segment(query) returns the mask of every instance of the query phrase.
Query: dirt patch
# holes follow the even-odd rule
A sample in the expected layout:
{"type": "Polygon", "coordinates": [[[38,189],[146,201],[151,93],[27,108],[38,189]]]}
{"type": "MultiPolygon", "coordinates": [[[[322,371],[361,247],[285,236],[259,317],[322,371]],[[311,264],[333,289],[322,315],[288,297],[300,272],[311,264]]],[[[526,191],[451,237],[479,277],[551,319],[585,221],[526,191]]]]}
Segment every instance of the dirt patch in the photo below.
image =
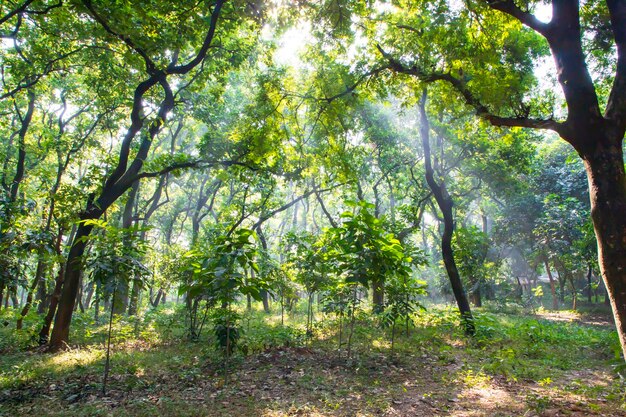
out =
{"type": "Polygon", "coordinates": [[[99,376],[84,377],[73,391],[50,386],[24,387],[11,393],[0,406],[0,414],[25,416],[66,415],[142,415],[215,416],[360,416],[453,416],[457,417],[502,416],[626,416],[616,402],[591,393],[594,386],[600,389],[610,382],[610,375],[598,371],[584,370],[569,373],[561,380],[542,386],[533,382],[520,381],[514,382],[503,377],[463,374],[463,362],[461,356],[446,364],[428,355],[398,358],[375,354],[347,359],[335,352],[307,349],[274,349],[246,358],[226,380],[220,370],[202,363],[197,363],[197,368],[183,369],[177,374],[165,371],[158,373],[145,372],[140,385],[133,385],[130,376],[114,375],[107,396],[98,391],[99,376]],[[574,394],[571,389],[582,383],[587,384],[589,389],[581,394],[574,394]]]}
{"type": "Polygon", "coordinates": [[[573,323],[591,326],[596,326],[614,328],[614,322],[613,317],[607,314],[593,313],[580,313],[572,311],[545,311],[543,312],[538,312],[534,315],[538,318],[555,322],[573,323]]]}

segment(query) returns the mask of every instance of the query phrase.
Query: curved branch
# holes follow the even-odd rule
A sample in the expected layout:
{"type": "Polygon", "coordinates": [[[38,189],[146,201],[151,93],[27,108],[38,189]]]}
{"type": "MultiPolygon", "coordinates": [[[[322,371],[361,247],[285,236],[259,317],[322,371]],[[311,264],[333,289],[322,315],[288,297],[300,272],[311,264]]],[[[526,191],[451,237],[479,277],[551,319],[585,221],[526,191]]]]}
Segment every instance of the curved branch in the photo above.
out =
{"type": "Polygon", "coordinates": [[[2,17],[0,19],[0,24],[4,23],[13,17],[13,16],[22,14],[26,9],[34,0],[26,0],[24,3],[15,9],[11,11],[2,17]]]}
{"type": "Polygon", "coordinates": [[[545,37],[549,35],[550,24],[542,22],[533,14],[527,11],[522,10],[513,0],[487,0],[488,5],[493,9],[498,10],[515,18],[525,25],[539,33],[545,37]]]}
{"type": "Polygon", "coordinates": [[[551,130],[561,134],[566,128],[565,124],[558,122],[553,119],[538,119],[527,117],[503,117],[492,113],[467,86],[464,81],[446,72],[426,72],[422,70],[415,65],[409,66],[401,62],[382,49],[381,45],[377,45],[378,50],[388,62],[388,68],[393,71],[417,77],[421,81],[425,83],[433,83],[439,81],[445,82],[456,90],[463,98],[466,104],[473,108],[476,112],[477,116],[489,121],[492,125],[502,127],[523,127],[547,130],[551,130]]]}
{"type": "Polygon", "coordinates": [[[191,70],[204,60],[213,40],[219,15],[225,0],[218,0],[212,13],[210,23],[209,29],[201,47],[196,57],[186,64],[178,66],[174,65],[174,61],[167,69],[167,73],[172,74],[185,74],[191,70]]]}
{"type": "Polygon", "coordinates": [[[153,61],[143,49],[137,46],[129,36],[117,33],[99,13],[94,8],[91,0],[82,0],[82,3],[89,12],[90,14],[108,33],[124,42],[128,47],[139,54],[143,59],[146,65],[147,72],[152,75],[156,69],[156,67],[153,61]]]}

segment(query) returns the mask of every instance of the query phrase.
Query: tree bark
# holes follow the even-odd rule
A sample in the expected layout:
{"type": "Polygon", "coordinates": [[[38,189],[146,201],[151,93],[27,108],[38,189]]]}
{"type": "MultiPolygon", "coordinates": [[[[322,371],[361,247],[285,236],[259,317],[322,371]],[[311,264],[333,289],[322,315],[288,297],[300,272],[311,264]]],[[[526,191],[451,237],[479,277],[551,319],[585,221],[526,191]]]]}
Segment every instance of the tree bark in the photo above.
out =
{"type": "Polygon", "coordinates": [[[588,179],[591,204],[591,212],[598,244],[599,265],[613,311],[616,325],[623,352],[626,352],[626,177],[624,168],[621,139],[612,143],[608,141],[600,141],[593,151],[583,156],[588,179]]]}
{"type": "MultiPolygon", "coordinates": [[[[87,244],[86,239],[94,226],[80,222],[73,240],[73,244],[70,249],[66,263],[62,281],[62,287],[57,310],[54,321],[54,326],[49,344],[49,350],[56,351],[65,348],[69,339],[69,330],[81,276],[82,270],[81,259],[87,244]]],[[[102,213],[100,209],[93,210],[99,215],[93,218],[99,218],[102,213]]]]}
{"type": "Polygon", "coordinates": [[[45,318],[43,323],[42,328],[39,333],[38,343],[41,345],[48,343],[50,329],[52,324],[52,321],[55,315],[59,299],[61,295],[62,287],[64,276],[65,264],[61,264],[55,282],[55,286],[52,294],[50,298],[50,302],[48,308],[48,312],[45,318]]]}

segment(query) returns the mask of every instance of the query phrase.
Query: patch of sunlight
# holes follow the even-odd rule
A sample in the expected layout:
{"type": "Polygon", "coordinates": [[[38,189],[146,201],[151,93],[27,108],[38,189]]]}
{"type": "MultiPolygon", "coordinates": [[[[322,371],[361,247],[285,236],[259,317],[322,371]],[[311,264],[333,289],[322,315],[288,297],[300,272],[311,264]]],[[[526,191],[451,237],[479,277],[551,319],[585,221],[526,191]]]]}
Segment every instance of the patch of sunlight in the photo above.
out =
{"type": "Polygon", "coordinates": [[[102,359],[104,353],[101,349],[85,348],[84,349],[72,350],[60,353],[50,357],[49,362],[52,365],[61,369],[71,367],[87,366],[97,361],[102,359]]]}
{"type": "Polygon", "coordinates": [[[303,405],[305,406],[291,407],[283,410],[275,409],[267,409],[263,411],[262,416],[265,417],[282,417],[294,415],[305,415],[311,417],[322,417],[326,415],[318,410],[314,406],[303,405]]]}
{"type": "Polygon", "coordinates": [[[570,322],[581,319],[581,315],[579,312],[571,310],[551,311],[541,309],[536,312],[536,315],[547,320],[559,322],[570,322]]]}
{"type": "Polygon", "coordinates": [[[471,388],[487,388],[491,387],[492,379],[490,376],[481,371],[476,372],[471,369],[467,369],[467,370],[459,372],[457,377],[457,381],[463,383],[466,387],[471,388]]]}
{"type": "Polygon", "coordinates": [[[383,339],[375,339],[373,340],[372,341],[372,347],[379,349],[390,349],[391,347],[391,342],[387,340],[383,339]]]}
{"type": "Polygon", "coordinates": [[[33,355],[31,358],[13,366],[9,369],[0,371],[0,388],[6,388],[26,383],[30,381],[37,380],[46,375],[60,375],[72,372],[77,369],[86,369],[87,367],[103,357],[103,352],[99,350],[86,348],[88,349],[73,350],[53,355],[33,355]]]}
{"type": "MultiPolygon", "coordinates": [[[[467,386],[459,395],[464,405],[473,410],[480,410],[480,415],[488,416],[489,415],[499,415],[503,412],[511,413],[514,410],[521,413],[524,409],[524,403],[520,401],[504,389],[497,386],[490,381],[482,379],[479,384],[467,386]]],[[[454,417],[468,416],[472,414],[467,414],[467,410],[457,410],[449,415],[454,417]]],[[[472,378],[472,383],[476,383],[476,378],[472,378]]]]}

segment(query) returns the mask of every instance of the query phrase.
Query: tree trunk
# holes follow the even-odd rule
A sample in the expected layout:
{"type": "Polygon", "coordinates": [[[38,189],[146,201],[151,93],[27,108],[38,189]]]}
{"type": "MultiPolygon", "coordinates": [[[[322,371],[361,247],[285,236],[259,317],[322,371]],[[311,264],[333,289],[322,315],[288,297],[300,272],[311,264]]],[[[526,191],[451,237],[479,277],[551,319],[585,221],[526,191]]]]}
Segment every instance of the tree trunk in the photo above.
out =
{"type": "Polygon", "coordinates": [[[269,314],[270,312],[269,299],[269,295],[268,291],[264,290],[261,290],[260,292],[262,299],[263,306],[264,312],[269,314]]]}
{"type": "Polygon", "coordinates": [[[573,297],[572,304],[572,310],[576,311],[577,309],[577,290],[575,286],[575,282],[573,274],[570,272],[568,272],[568,277],[572,290],[572,299],[573,297]]]}
{"type": "MultiPolygon", "coordinates": [[[[47,286],[47,280],[45,276],[39,280],[38,284],[36,298],[39,302],[37,309],[37,313],[40,315],[43,315],[48,307],[49,301],[47,286]]],[[[45,269],[50,269],[49,267],[45,269]]]]}
{"type": "Polygon", "coordinates": [[[153,302],[151,299],[151,304],[154,308],[158,307],[159,304],[161,300],[161,298],[163,294],[163,290],[161,289],[159,289],[155,298],[153,302]]]}
{"type": "Polygon", "coordinates": [[[380,278],[373,282],[372,291],[373,313],[380,313],[384,308],[384,281],[380,278]]]}
{"type": "Polygon", "coordinates": [[[52,294],[50,298],[50,302],[48,308],[48,312],[45,318],[43,323],[42,328],[39,333],[38,343],[41,345],[48,343],[49,334],[53,319],[55,315],[57,307],[61,294],[64,276],[65,264],[61,264],[55,282],[55,286],[52,294]]]}
{"type": "Polygon", "coordinates": [[[139,304],[139,297],[143,286],[141,278],[135,277],[132,282],[132,287],[128,307],[128,316],[132,316],[136,315],[138,310],[139,304]]]}
{"type": "Polygon", "coordinates": [[[95,290],[95,286],[93,281],[90,281],[87,287],[87,294],[84,305],[88,310],[91,305],[91,301],[92,301],[95,290]]]}
{"type": "Polygon", "coordinates": [[[14,309],[18,309],[20,305],[19,300],[17,296],[17,289],[15,288],[11,290],[10,295],[11,300],[14,309]]]}
{"type": "Polygon", "coordinates": [[[475,307],[482,307],[482,302],[480,286],[477,282],[475,285],[475,289],[471,292],[470,296],[471,300],[475,307]]]}
{"type": "Polygon", "coordinates": [[[623,351],[626,356],[626,176],[624,170],[624,161],[620,139],[616,144],[598,143],[593,151],[583,156],[588,179],[591,204],[591,213],[598,245],[598,251],[600,271],[605,284],[613,311],[617,330],[623,351]]]}
{"type": "MultiPolygon", "coordinates": [[[[62,288],[54,321],[54,326],[50,340],[49,347],[50,351],[57,351],[64,348],[69,338],[69,332],[72,316],[82,272],[81,258],[85,250],[87,244],[86,240],[94,226],[80,222],[75,235],[66,262],[62,282],[62,288]]],[[[95,217],[90,218],[99,218],[102,213],[102,210],[94,210],[95,217]]]]}
{"type": "Polygon", "coordinates": [[[38,285],[43,276],[43,272],[45,268],[45,264],[42,258],[44,253],[40,253],[34,278],[27,295],[26,302],[21,312],[16,324],[16,328],[19,330],[22,330],[23,320],[30,310],[35,292],[38,285]]]}
{"type": "Polygon", "coordinates": [[[559,308],[556,292],[555,282],[551,272],[551,270],[548,262],[547,259],[544,259],[544,263],[546,270],[550,283],[551,292],[553,305],[553,310],[558,310],[559,308]]]}
{"type": "MultiPolygon", "coordinates": [[[[119,276],[115,277],[117,281],[115,285],[115,298],[113,301],[113,315],[121,315],[126,313],[129,308],[129,295],[131,276],[119,276]]],[[[122,228],[128,230],[133,226],[133,215],[135,204],[139,190],[140,181],[136,180],[132,185],[128,194],[122,215],[122,228]]],[[[130,246],[133,244],[133,239],[126,233],[123,244],[127,251],[131,250],[130,246]]]]}
{"type": "Polygon", "coordinates": [[[454,257],[452,246],[452,238],[454,231],[453,202],[447,191],[442,179],[438,184],[434,176],[435,173],[431,162],[430,139],[430,127],[425,107],[427,94],[425,89],[420,100],[420,132],[424,153],[425,169],[426,179],[429,186],[442,213],[444,221],[444,229],[441,238],[441,250],[444,263],[459,310],[464,329],[466,334],[471,335],[475,334],[475,328],[474,321],[468,299],[463,287],[462,283],[454,257]]]}
{"type": "Polygon", "coordinates": [[[126,313],[128,308],[129,300],[129,282],[127,277],[117,277],[117,282],[115,286],[115,296],[112,301],[113,315],[122,315],[126,313]]]}
{"type": "Polygon", "coordinates": [[[587,285],[588,301],[591,305],[592,301],[592,268],[590,262],[588,265],[587,281],[587,285]]]}

